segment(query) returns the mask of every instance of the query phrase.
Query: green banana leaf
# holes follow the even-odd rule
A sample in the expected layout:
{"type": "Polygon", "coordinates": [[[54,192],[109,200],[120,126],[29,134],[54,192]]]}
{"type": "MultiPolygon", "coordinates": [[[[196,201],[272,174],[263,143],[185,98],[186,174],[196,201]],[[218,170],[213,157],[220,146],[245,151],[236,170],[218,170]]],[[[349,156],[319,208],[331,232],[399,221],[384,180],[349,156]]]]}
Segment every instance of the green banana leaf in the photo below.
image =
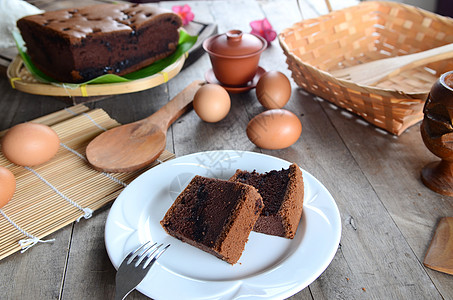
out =
{"type": "MultiPolygon", "coordinates": [[[[175,62],[191,48],[196,43],[198,36],[191,36],[185,31],[181,29],[179,41],[176,51],[169,56],[139,70],[122,76],[111,74],[106,74],[90,80],[86,82],[76,84],[72,83],[63,83],[67,87],[72,87],[76,88],[82,85],[91,84],[113,83],[126,82],[143,78],[156,74],[175,62]]],[[[29,56],[26,52],[25,42],[19,32],[14,32],[13,35],[20,55],[23,60],[26,67],[33,76],[39,81],[46,83],[58,84],[61,83],[48,76],[38,69],[32,62],[29,56]]]]}

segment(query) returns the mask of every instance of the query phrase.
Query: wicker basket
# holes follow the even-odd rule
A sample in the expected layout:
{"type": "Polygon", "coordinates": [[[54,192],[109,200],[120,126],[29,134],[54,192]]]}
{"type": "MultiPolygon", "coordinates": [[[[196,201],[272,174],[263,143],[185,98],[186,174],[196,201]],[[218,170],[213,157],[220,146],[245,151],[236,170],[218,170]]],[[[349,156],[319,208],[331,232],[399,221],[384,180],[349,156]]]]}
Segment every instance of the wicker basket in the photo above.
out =
{"type": "Polygon", "coordinates": [[[320,17],[299,22],[281,32],[278,37],[281,46],[287,58],[287,62],[293,78],[298,85],[309,92],[331,102],[360,116],[370,123],[398,136],[410,126],[420,121],[423,117],[423,105],[432,86],[441,74],[453,69],[453,59],[445,60],[408,70],[375,85],[367,86],[333,77],[329,72],[343,68],[380,59],[414,53],[453,43],[453,19],[435,14],[412,6],[391,2],[363,2],[358,5],[329,13],[320,17]]]}

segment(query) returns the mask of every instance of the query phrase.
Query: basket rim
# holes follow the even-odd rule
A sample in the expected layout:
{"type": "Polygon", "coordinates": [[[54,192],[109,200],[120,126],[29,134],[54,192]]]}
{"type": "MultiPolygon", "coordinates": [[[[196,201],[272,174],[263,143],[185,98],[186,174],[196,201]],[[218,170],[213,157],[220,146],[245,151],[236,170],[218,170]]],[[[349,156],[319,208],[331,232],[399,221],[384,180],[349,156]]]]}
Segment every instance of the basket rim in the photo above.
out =
{"type": "Polygon", "coordinates": [[[287,30],[292,29],[296,25],[300,23],[305,23],[309,21],[318,20],[323,18],[327,18],[331,16],[339,13],[357,9],[357,7],[364,7],[368,6],[373,7],[373,6],[392,7],[403,7],[409,10],[414,10],[424,15],[433,17],[440,20],[448,22],[453,22],[453,18],[441,15],[435,13],[419,7],[413,5],[391,1],[381,1],[374,0],[370,1],[364,1],[354,5],[340,9],[332,11],[317,17],[310,18],[296,22],[291,26],[282,30],[282,33],[287,30]]]}

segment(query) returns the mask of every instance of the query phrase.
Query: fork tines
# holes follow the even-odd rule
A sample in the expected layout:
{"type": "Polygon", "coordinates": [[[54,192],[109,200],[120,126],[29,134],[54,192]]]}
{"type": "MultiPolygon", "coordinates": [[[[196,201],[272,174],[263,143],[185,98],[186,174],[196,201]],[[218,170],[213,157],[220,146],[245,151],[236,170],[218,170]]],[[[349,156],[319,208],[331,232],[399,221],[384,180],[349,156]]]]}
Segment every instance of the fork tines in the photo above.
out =
{"type": "Polygon", "coordinates": [[[116,286],[115,299],[123,299],[133,290],[137,287],[147,274],[151,267],[160,256],[166,251],[170,244],[162,248],[163,244],[157,245],[157,243],[151,244],[151,242],[147,242],[134,251],[128,254],[119,267],[116,276],[116,286]]]}
{"type": "Polygon", "coordinates": [[[141,267],[144,269],[153,264],[168,248],[170,244],[166,245],[163,249],[159,250],[163,245],[163,244],[158,245],[155,243],[151,245],[151,241],[149,241],[128,255],[127,264],[134,262],[135,267],[138,267],[142,262],[142,261],[146,259],[145,263],[141,267]]]}

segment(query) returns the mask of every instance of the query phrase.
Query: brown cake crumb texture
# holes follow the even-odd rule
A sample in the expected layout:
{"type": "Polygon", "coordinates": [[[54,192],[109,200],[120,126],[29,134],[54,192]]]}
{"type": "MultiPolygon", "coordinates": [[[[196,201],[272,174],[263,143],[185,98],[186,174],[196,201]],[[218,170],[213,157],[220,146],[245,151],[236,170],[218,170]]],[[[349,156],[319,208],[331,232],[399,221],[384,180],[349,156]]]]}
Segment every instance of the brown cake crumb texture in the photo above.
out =
{"type": "Polygon", "coordinates": [[[251,172],[239,170],[230,178],[230,181],[239,182],[251,185],[255,187],[263,198],[264,207],[259,218],[255,224],[254,231],[266,234],[284,237],[292,239],[295,235],[302,215],[304,192],[304,186],[302,173],[297,164],[293,164],[287,169],[275,170],[262,174],[255,171],[251,172]]]}
{"type": "Polygon", "coordinates": [[[82,82],[109,73],[123,75],[137,70],[169,55],[175,51],[179,38],[178,28],[182,26],[181,17],[171,12],[149,4],[127,4],[101,4],[78,8],[46,12],[42,14],[27,16],[21,19],[17,23],[27,47],[27,51],[33,63],[42,71],[49,76],[62,82],[82,82]]]}
{"type": "Polygon", "coordinates": [[[262,198],[254,187],[240,183],[204,177],[197,175],[176,199],[160,223],[167,233],[181,240],[216,256],[234,265],[241,256],[250,233],[263,208],[262,198]]]}

